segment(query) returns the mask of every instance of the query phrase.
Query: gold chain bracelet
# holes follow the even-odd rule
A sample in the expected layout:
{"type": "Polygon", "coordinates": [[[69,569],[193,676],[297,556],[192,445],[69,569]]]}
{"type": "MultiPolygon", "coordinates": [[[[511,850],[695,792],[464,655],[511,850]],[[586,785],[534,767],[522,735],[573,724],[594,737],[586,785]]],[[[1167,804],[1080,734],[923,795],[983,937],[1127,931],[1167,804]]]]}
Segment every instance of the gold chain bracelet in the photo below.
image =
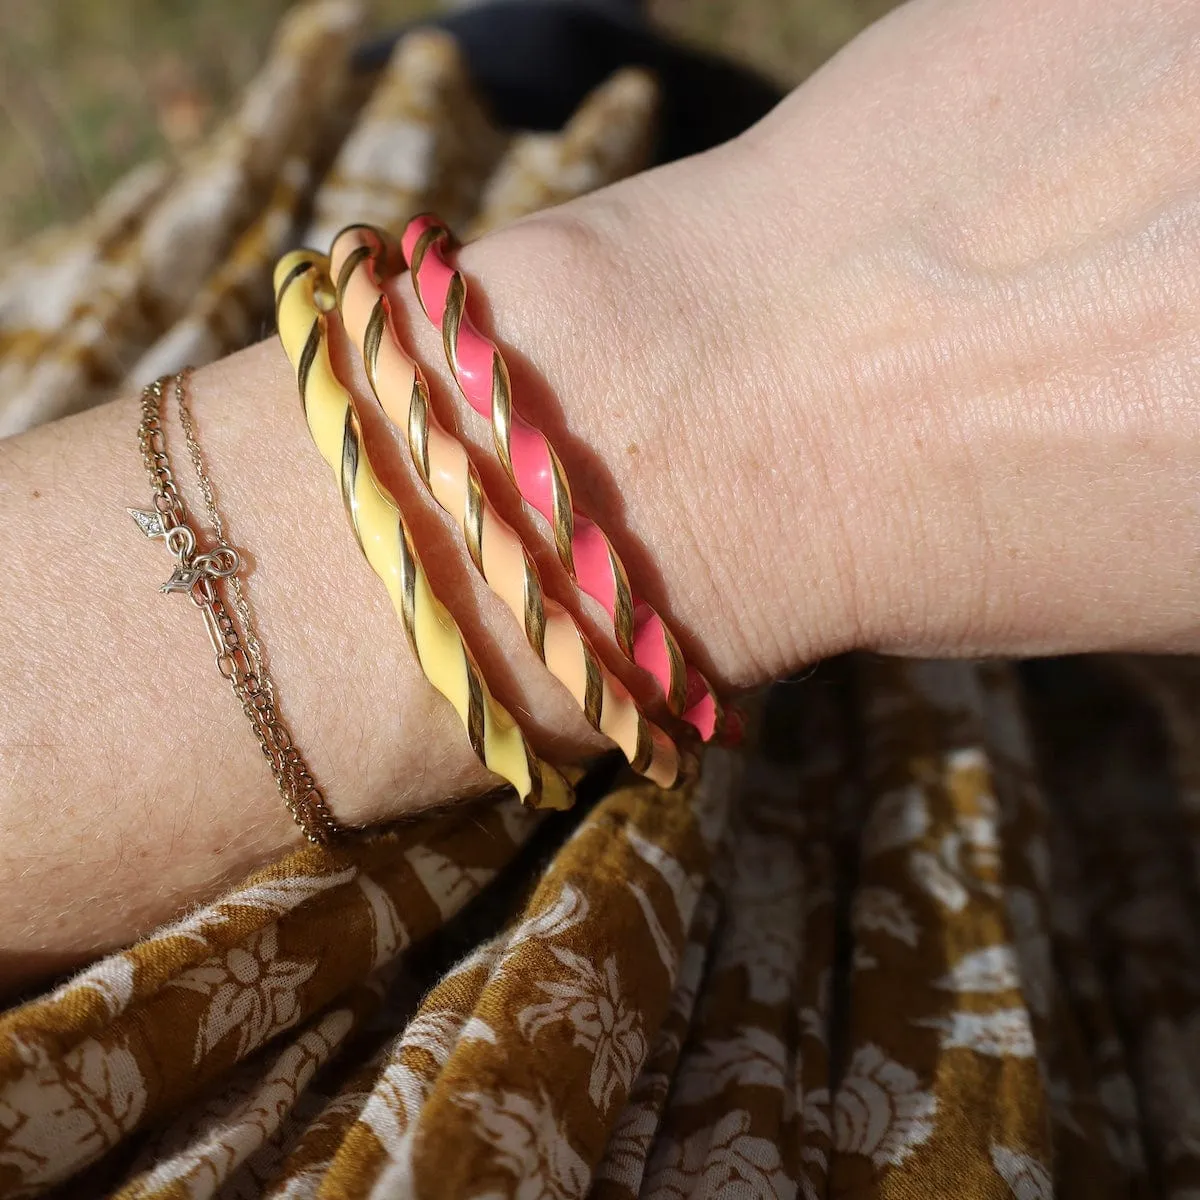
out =
{"type": "Polygon", "coordinates": [[[228,681],[252,727],[285,804],[307,839],[316,844],[328,844],[341,829],[278,712],[274,692],[239,575],[242,565],[241,555],[229,544],[200,449],[186,395],[186,383],[191,371],[161,378],[143,390],[138,437],[153,493],[152,509],[127,509],[146,538],[164,540],[177,563],[161,592],[187,594],[202,613],[220,674],[228,681]],[[164,394],[172,381],[188,452],[216,539],[211,549],[199,553],[197,537],[170,466],[162,414],[164,394]],[[222,594],[226,585],[232,591],[234,615],[222,594]]]}

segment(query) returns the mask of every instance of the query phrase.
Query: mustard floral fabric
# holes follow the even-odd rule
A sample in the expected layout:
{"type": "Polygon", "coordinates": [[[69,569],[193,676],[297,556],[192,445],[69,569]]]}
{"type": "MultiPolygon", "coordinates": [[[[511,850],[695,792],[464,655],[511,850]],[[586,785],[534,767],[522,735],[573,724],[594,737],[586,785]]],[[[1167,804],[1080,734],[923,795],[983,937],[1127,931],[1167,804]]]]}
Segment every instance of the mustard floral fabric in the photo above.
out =
{"type": "MultiPolygon", "coordinates": [[[[1194,660],[1100,658],[1029,664],[902,661],[862,655],[835,661],[762,697],[740,750],[710,749],[697,779],[670,793],[606,766],[588,780],[576,811],[539,817],[504,797],[356,839],[335,850],[307,849],[261,870],[209,905],[0,1018],[0,1197],[121,1197],[127,1200],[638,1200],[877,1200],[1200,1199],[1200,672],[1194,660]]],[[[658,87],[645,71],[621,71],[589,98],[559,135],[497,129],[472,89],[457,47],[444,34],[410,34],[375,79],[349,70],[363,14],[352,0],[317,0],[294,7],[247,98],[192,162],[138,168],[78,229],[39,240],[0,267],[0,433],[24,427],[244,344],[270,319],[269,264],[284,246],[364,216],[394,228],[421,207],[448,206],[480,231],[639,169],[652,141],[658,87]],[[188,261],[164,278],[155,246],[187,245],[188,261]],[[47,282],[33,307],[19,272],[34,261],[47,282]]]]}
{"type": "Polygon", "coordinates": [[[444,1198],[925,1197],[1018,1198],[1200,1195],[1200,1022],[1196,870],[1200,670],[1193,662],[1103,659],[1023,666],[854,658],[771,691],[744,749],[709,751],[699,781],[672,793],[631,778],[594,781],[580,812],[542,818],[504,800],[367,838],[338,852],[310,848],[256,874],[211,906],[108,959],[0,1021],[0,1196],[37,1196],[69,1181],[65,1196],[444,1198]]]}

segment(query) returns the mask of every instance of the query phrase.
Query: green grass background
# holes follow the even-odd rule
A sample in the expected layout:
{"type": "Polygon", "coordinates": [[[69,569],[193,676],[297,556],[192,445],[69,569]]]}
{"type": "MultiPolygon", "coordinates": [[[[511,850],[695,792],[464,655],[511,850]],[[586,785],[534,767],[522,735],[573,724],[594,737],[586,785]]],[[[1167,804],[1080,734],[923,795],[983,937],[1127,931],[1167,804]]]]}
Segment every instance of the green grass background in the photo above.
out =
{"type": "MultiPolygon", "coordinates": [[[[153,154],[179,153],[204,135],[258,65],[287,0],[0,0],[0,248],[48,224],[79,217],[126,168],[153,154]]],[[[659,23],[684,38],[747,61],[785,83],[797,82],[895,0],[651,0],[651,12],[659,23]]],[[[425,0],[372,0],[371,29],[380,33],[431,8],[425,0]]]]}

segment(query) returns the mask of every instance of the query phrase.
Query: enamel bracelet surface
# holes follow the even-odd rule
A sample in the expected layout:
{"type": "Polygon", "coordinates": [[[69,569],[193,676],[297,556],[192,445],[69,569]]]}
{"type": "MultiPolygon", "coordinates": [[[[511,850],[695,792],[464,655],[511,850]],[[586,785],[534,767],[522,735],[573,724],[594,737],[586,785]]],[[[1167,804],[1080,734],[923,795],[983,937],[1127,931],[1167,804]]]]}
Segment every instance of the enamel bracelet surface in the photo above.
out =
{"type": "Polygon", "coordinates": [[[509,373],[497,346],[477,329],[466,310],[466,283],[461,273],[448,261],[447,252],[455,245],[452,233],[435,217],[426,213],[411,220],[403,232],[402,244],[417,295],[426,316],[441,329],[446,356],[463,396],[476,411],[491,421],[496,449],[505,470],[524,500],[550,523],[558,556],[582,592],[600,602],[611,620],[616,642],[627,658],[648,672],[665,692],[669,709],[693,726],[706,742],[718,732],[723,716],[715,692],[700,672],[686,664],[677,640],[660,615],[645,601],[634,599],[623,563],[606,535],[594,521],[573,509],[569,484],[560,460],[543,433],[513,411],[509,373]]]}
{"type": "Polygon", "coordinates": [[[399,248],[375,227],[355,224],[337,236],[330,255],[342,325],[362,354],[369,383],[385,414],[406,438],[418,475],[438,503],[460,524],[471,559],[482,576],[522,625],[529,643],[553,675],[565,685],[594,727],[618,745],[634,769],[665,788],[674,784],[679,770],[679,754],[664,731],[648,721],[624,685],[606,669],[568,611],[545,597],[538,570],[517,533],[498,516],[462,443],[435,419],[422,371],[396,339],[382,285],[399,259],[399,248]]]}
{"type": "Polygon", "coordinates": [[[276,268],[274,279],[279,335],[297,376],[302,405],[313,440],[339,482],[347,513],[366,559],[386,587],[424,673],[435,688],[452,703],[466,729],[474,752],[487,768],[513,785],[524,802],[538,808],[566,808],[573,800],[572,786],[559,771],[534,756],[519,726],[490,693],[455,622],[433,592],[416,553],[397,502],[380,481],[366,450],[354,399],[335,374],[330,357],[327,330],[328,312],[336,305],[324,255],[299,250],[283,256],[276,268]]]}

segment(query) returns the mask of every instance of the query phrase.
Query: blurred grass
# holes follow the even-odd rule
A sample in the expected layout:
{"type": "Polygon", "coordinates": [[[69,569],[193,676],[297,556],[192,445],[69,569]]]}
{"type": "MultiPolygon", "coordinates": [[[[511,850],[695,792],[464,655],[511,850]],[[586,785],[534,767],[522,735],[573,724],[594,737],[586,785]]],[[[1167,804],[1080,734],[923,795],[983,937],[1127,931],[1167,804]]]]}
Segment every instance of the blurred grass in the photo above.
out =
{"type": "MultiPolygon", "coordinates": [[[[0,0],[0,248],[39,228],[81,216],[126,169],[152,155],[183,151],[205,134],[260,63],[286,0],[0,0]]],[[[788,84],[802,78],[895,0],[650,0],[653,17],[680,36],[747,61],[788,84]]],[[[429,0],[372,0],[370,29],[382,32],[431,8],[429,0]]]]}
{"type": "Polygon", "coordinates": [[[649,0],[648,10],[659,23],[682,38],[750,64],[785,85],[795,85],[872,22],[897,5],[901,0],[649,0]]]}

